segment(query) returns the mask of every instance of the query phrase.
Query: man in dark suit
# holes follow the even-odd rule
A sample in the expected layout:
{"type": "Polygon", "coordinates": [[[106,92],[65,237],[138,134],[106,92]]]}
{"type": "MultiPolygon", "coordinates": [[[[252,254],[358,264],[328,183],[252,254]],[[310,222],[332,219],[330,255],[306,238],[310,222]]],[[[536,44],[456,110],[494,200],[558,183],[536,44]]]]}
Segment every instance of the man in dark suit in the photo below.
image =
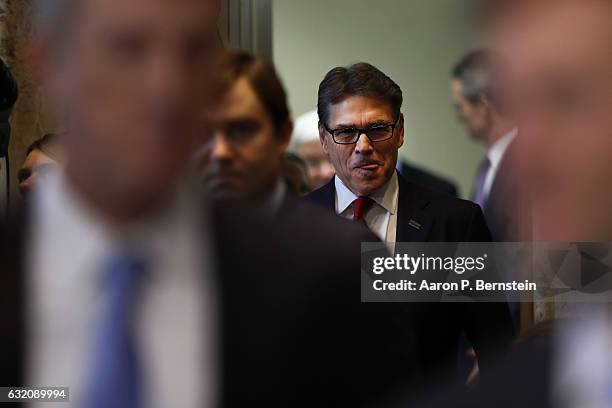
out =
{"type": "MultiPolygon", "coordinates": [[[[517,150],[515,139],[518,132],[503,84],[503,75],[506,63],[500,55],[490,49],[479,49],[469,53],[456,64],[452,71],[451,89],[458,119],[464,124],[470,136],[485,148],[486,152],[478,167],[471,199],[481,207],[490,230],[493,241],[521,241],[520,233],[526,233],[528,222],[527,203],[519,188],[517,150]]],[[[511,313],[516,326],[520,323],[520,304],[510,303],[511,313]]],[[[507,268],[512,273],[520,268],[507,268]]],[[[516,275],[507,277],[515,280],[516,275]]]]}
{"type": "Polygon", "coordinates": [[[512,117],[509,105],[504,97],[502,78],[505,62],[496,52],[486,49],[479,49],[469,53],[456,64],[452,71],[452,96],[456,109],[458,119],[464,124],[470,136],[487,150],[478,168],[471,199],[482,208],[494,241],[517,241],[520,227],[520,196],[516,177],[512,167],[516,164],[514,142],[517,132],[516,123],[512,117]]]}
{"type": "MultiPolygon", "coordinates": [[[[319,86],[318,105],[320,140],[336,171],[336,177],[326,185],[306,197],[340,216],[365,223],[393,252],[397,242],[482,242],[491,240],[481,209],[475,204],[432,191],[405,181],[396,171],[397,156],[404,139],[404,119],[401,113],[402,93],[398,85],[371,64],[359,63],[346,68],[338,67],[330,70],[319,86]]],[[[455,367],[459,336],[464,331],[472,342],[485,376],[487,361],[496,346],[503,347],[511,340],[513,330],[506,303],[470,304],[409,303],[397,308],[397,319],[406,326],[405,338],[412,338],[419,360],[411,362],[419,367],[425,380],[455,367]]]]}

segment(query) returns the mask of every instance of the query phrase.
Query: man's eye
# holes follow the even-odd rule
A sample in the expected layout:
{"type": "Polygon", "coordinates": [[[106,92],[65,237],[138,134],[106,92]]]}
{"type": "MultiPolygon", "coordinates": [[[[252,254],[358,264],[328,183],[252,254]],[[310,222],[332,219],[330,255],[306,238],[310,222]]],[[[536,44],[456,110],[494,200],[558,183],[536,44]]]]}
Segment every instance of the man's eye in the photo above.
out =
{"type": "Polygon", "coordinates": [[[355,129],[348,128],[346,129],[341,129],[336,132],[337,136],[344,137],[352,137],[355,133],[355,129]]]}
{"type": "Polygon", "coordinates": [[[245,138],[250,136],[257,132],[258,128],[257,124],[251,123],[238,123],[240,124],[235,124],[229,127],[228,131],[228,135],[233,138],[245,138]]]}

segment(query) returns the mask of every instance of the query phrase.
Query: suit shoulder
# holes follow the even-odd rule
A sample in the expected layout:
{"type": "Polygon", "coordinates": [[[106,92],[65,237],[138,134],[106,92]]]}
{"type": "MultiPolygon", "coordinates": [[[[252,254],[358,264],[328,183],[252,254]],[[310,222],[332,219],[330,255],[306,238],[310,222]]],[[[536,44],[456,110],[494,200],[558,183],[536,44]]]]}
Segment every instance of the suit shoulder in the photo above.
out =
{"type": "Polygon", "coordinates": [[[407,181],[421,186],[433,190],[445,193],[455,197],[457,196],[457,186],[451,181],[428,170],[414,166],[406,162],[404,162],[402,166],[401,174],[407,181]]]}
{"type": "Polygon", "coordinates": [[[409,190],[409,194],[418,197],[428,203],[425,205],[432,205],[446,208],[450,210],[455,210],[461,212],[471,212],[480,210],[479,206],[471,201],[466,200],[448,195],[448,194],[415,184],[408,181],[404,180],[405,185],[409,190]]]}

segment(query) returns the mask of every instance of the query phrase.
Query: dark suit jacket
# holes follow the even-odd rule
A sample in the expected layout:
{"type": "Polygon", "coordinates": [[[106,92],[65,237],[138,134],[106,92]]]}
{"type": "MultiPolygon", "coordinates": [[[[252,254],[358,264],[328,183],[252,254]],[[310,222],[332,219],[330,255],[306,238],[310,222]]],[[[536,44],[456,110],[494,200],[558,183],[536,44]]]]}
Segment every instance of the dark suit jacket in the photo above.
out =
{"type": "MultiPolygon", "coordinates": [[[[295,199],[288,199],[278,222],[261,220],[243,208],[224,207],[207,218],[212,227],[218,267],[215,276],[219,290],[220,313],[219,366],[221,407],[242,407],[253,404],[266,407],[367,406],[394,386],[405,383],[409,370],[397,368],[398,349],[386,347],[395,341],[396,328],[393,315],[362,307],[360,300],[360,243],[377,239],[363,227],[295,199]]],[[[0,368],[0,385],[15,386],[24,384],[24,365],[27,321],[24,311],[30,301],[24,287],[26,276],[23,262],[27,254],[25,230],[29,219],[28,215],[11,220],[8,227],[0,222],[0,368]]]]}
{"type": "MultiPolygon", "coordinates": [[[[477,353],[483,377],[489,374],[489,362],[499,348],[505,349],[513,338],[513,328],[507,304],[502,303],[404,303],[394,308],[398,324],[393,346],[406,358],[398,359],[397,363],[416,368],[422,380],[429,381],[437,376],[453,372],[456,365],[459,335],[464,331],[477,353]],[[416,347],[412,352],[406,351],[410,347],[416,347]]],[[[402,176],[398,176],[399,184],[399,204],[396,237],[396,242],[489,242],[491,238],[480,207],[473,203],[420,187],[404,180],[402,176]],[[413,220],[422,225],[419,231],[408,224],[413,220]]],[[[335,186],[333,181],[305,197],[331,211],[335,211],[335,186]]],[[[366,304],[365,306],[376,308],[379,304],[366,304]]]]}
{"type": "Polygon", "coordinates": [[[399,170],[400,174],[405,178],[405,180],[414,184],[436,191],[445,193],[454,197],[458,197],[458,193],[456,185],[451,181],[436,175],[429,171],[415,166],[404,160],[402,160],[399,170]]]}

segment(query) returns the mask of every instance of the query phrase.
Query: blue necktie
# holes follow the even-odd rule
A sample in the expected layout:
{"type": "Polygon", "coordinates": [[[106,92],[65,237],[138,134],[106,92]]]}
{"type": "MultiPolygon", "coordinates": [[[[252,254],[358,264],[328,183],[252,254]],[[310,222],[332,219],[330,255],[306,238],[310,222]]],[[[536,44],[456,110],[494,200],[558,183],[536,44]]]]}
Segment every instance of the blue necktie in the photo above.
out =
{"type": "Polygon", "coordinates": [[[472,201],[480,205],[483,210],[486,202],[485,191],[484,191],[486,175],[490,167],[490,163],[489,159],[485,156],[478,169],[477,174],[474,191],[472,195],[472,201]]]}
{"type": "Polygon", "coordinates": [[[133,318],[133,311],[138,292],[138,288],[146,269],[146,265],[143,258],[128,254],[121,254],[112,258],[104,268],[103,283],[104,298],[108,300],[103,313],[97,327],[94,339],[94,351],[92,355],[92,365],[89,371],[88,386],[85,390],[85,400],[83,406],[89,408],[120,408],[124,407],[138,408],[143,406],[142,379],[134,337],[133,318]]]}

